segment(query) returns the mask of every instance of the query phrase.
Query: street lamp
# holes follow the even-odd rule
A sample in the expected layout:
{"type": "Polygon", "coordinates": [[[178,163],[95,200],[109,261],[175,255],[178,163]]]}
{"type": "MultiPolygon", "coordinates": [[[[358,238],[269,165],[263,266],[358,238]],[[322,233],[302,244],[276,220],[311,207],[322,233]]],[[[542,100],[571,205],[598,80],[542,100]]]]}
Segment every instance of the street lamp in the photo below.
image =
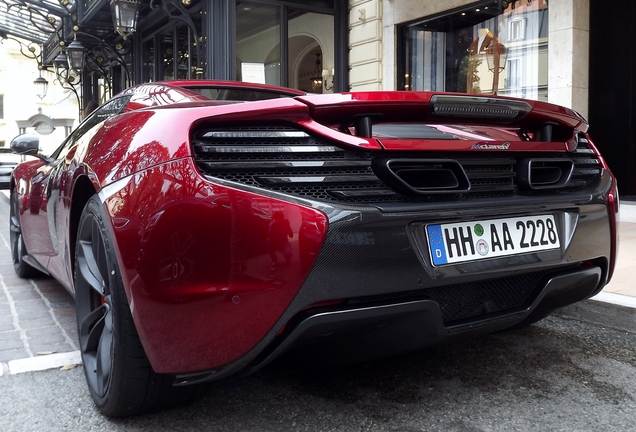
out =
{"type": "Polygon", "coordinates": [[[137,22],[140,4],[140,0],[110,0],[110,4],[114,30],[118,33],[125,39],[136,31],[137,22]]]}

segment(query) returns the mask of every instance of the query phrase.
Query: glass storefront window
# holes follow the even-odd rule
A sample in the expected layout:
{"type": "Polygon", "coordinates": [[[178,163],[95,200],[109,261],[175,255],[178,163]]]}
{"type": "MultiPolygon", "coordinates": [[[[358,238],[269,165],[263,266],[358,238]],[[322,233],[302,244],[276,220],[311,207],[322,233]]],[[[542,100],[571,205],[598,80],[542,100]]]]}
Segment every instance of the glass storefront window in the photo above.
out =
{"type": "Polygon", "coordinates": [[[174,39],[173,32],[169,31],[160,35],[159,48],[161,54],[159,66],[159,80],[172,80],[175,76],[174,71],[175,61],[174,39]]]}
{"type": "Polygon", "coordinates": [[[249,2],[238,2],[236,12],[236,77],[238,81],[242,81],[277,85],[281,85],[281,77],[280,38],[281,11],[280,7],[249,2]]]}
{"type": "Polygon", "coordinates": [[[476,94],[495,94],[547,101],[548,85],[548,0],[527,0],[505,1],[480,1],[467,8],[445,15],[417,21],[400,28],[400,45],[398,63],[398,89],[405,90],[443,91],[476,94]]]}
{"type": "Polygon", "coordinates": [[[288,67],[289,87],[313,93],[323,93],[333,89],[334,55],[334,15],[323,14],[290,9],[288,17],[288,40],[289,54],[288,67]]]}
{"type": "Polygon", "coordinates": [[[157,23],[142,35],[142,82],[148,82],[158,80],[189,79],[201,78],[204,71],[203,43],[203,24],[202,3],[198,1],[183,2],[183,7],[180,11],[180,18],[174,20],[170,23],[157,23]]]}
{"type": "Polygon", "coordinates": [[[142,56],[142,79],[145,83],[153,80],[155,75],[155,67],[154,44],[154,39],[151,39],[143,43],[142,56]]]}
{"type": "Polygon", "coordinates": [[[263,4],[255,2],[238,2],[236,13],[236,79],[242,81],[286,86],[316,93],[333,90],[334,60],[334,16],[330,14],[314,12],[310,10],[280,5],[263,4]],[[287,68],[281,68],[281,64],[287,64],[287,68]],[[281,41],[285,42],[281,48],[281,41]]]}

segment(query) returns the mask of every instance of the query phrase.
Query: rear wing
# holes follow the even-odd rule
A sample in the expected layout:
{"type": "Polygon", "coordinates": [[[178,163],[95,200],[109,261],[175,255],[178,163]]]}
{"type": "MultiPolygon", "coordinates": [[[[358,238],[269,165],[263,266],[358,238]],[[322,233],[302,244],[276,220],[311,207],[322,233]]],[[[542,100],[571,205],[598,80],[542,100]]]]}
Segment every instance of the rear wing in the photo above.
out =
{"type": "MultiPolygon", "coordinates": [[[[531,143],[564,143],[567,151],[575,150],[580,134],[586,133],[588,129],[587,121],[576,112],[567,108],[543,102],[496,96],[480,96],[461,94],[443,94],[427,92],[355,92],[327,95],[308,95],[295,98],[309,106],[311,118],[322,125],[336,126],[341,132],[350,131],[357,137],[372,138],[374,124],[383,123],[418,123],[460,125],[478,125],[492,127],[503,127],[515,130],[516,137],[512,141],[531,143]]],[[[499,142],[489,142],[493,150],[509,141],[499,142]]]]}

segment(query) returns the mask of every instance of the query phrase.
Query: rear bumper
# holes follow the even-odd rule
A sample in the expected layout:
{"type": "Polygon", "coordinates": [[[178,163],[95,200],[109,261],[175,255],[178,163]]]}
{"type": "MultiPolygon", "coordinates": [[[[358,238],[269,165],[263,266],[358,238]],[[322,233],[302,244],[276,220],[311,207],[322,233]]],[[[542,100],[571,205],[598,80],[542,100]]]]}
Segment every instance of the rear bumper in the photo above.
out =
{"type": "Polygon", "coordinates": [[[503,312],[482,315],[478,319],[446,326],[439,303],[431,299],[423,299],[345,309],[307,311],[296,318],[296,323],[285,329],[279,343],[273,345],[249,367],[251,371],[257,369],[294,347],[311,345],[316,353],[333,358],[335,352],[340,362],[367,360],[411,351],[446,342],[460,337],[473,336],[502,329],[522,323],[536,314],[542,315],[561,306],[587,298],[597,291],[602,277],[602,269],[593,265],[552,274],[541,281],[538,294],[530,304],[503,312]]]}
{"type": "MultiPolygon", "coordinates": [[[[412,351],[464,338],[477,336],[505,329],[545,315],[558,308],[590,297],[600,290],[603,271],[599,266],[585,265],[574,269],[553,273],[542,279],[536,290],[537,294],[530,303],[503,312],[482,315],[478,318],[446,326],[439,302],[423,297],[386,304],[377,304],[359,307],[336,307],[316,308],[304,311],[294,318],[281,334],[257,358],[244,368],[243,373],[251,373],[263,367],[283,354],[297,347],[305,347],[312,361],[323,363],[365,361],[412,351]]],[[[220,379],[232,373],[232,367],[199,373],[178,375],[174,385],[186,385],[220,379]]]]}
{"type": "Polygon", "coordinates": [[[366,359],[409,351],[462,337],[488,333],[531,321],[555,309],[587,298],[597,293],[606,284],[610,265],[613,234],[604,195],[611,185],[611,178],[608,174],[593,194],[587,193],[551,202],[526,200],[494,206],[432,208],[427,211],[392,212],[374,208],[321,208],[329,217],[329,230],[312,270],[281,317],[262,340],[241,359],[222,367],[200,373],[178,375],[176,385],[206,380],[215,380],[242,371],[256,370],[295,346],[311,344],[316,346],[316,353],[327,353],[340,359],[366,359]],[[563,237],[561,249],[434,268],[415,237],[412,228],[414,224],[539,214],[556,214],[563,237]],[[340,302],[335,306],[320,307],[326,303],[340,302]]]}

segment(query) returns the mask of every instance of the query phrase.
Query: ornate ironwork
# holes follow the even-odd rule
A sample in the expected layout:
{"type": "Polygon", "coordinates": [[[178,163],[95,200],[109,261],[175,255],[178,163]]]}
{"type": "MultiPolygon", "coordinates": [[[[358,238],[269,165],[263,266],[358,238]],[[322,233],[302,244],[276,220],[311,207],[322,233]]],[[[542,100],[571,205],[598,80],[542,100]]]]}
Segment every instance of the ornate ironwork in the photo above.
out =
{"type": "Polygon", "coordinates": [[[200,35],[193,17],[201,14],[203,5],[202,2],[195,0],[150,0],[150,8],[154,10],[161,9],[170,21],[176,21],[185,24],[193,37],[194,42],[184,53],[180,48],[179,57],[184,61],[190,61],[189,49],[193,48],[195,52],[196,64],[190,65],[190,72],[200,78],[202,77],[204,70],[203,66],[204,62],[203,37],[200,35]]]}
{"type": "Polygon", "coordinates": [[[0,0],[0,2],[6,4],[7,13],[17,18],[18,17],[29,22],[36,30],[42,33],[49,34],[56,32],[61,25],[62,10],[61,9],[54,13],[45,5],[38,3],[39,7],[34,7],[34,3],[22,0],[0,0]]]}
{"type": "Polygon", "coordinates": [[[61,53],[60,52],[54,61],[55,65],[55,69],[54,71],[56,78],[54,82],[56,82],[65,90],[73,92],[78,102],[78,108],[81,114],[82,105],[81,100],[77,87],[81,84],[82,78],[81,72],[72,69],[68,67],[67,59],[65,54],[61,53]]]}
{"type": "Polygon", "coordinates": [[[113,46],[110,45],[103,40],[93,35],[83,32],[78,31],[77,35],[85,39],[87,38],[96,43],[90,46],[86,52],[86,64],[88,71],[96,73],[102,77],[107,87],[109,95],[112,88],[111,75],[114,66],[120,66],[124,73],[124,78],[127,84],[131,82],[131,75],[125,59],[123,56],[131,52],[131,43],[129,39],[118,42],[113,46]]]}
{"type": "Polygon", "coordinates": [[[26,57],[32,60],[36,60],[38,62],[38,66],[41,66],[42,46],[40,44],[33,42],[24,43],[24,42],[5,33],[0,30],[0,43],[2,43],[6,40],[11,40],[19,44],[19,49],[21,54],[26,57]]]}

